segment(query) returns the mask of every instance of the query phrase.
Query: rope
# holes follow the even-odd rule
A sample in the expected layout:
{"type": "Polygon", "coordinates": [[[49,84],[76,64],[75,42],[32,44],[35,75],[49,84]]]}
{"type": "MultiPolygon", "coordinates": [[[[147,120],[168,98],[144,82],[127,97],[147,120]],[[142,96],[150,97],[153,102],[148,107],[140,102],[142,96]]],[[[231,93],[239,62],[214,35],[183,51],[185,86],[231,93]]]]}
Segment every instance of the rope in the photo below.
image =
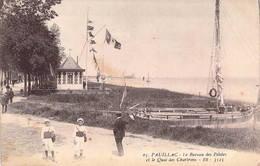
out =
{"type": "Polygon", "coordinates": [[[213,60],[214,48],[215,41],[214,43],[215,39],[215,31],[213,31],[212,41],[211,54],[210,64],[209,68],[208,81],[207,89],[206,94],[208,94],[210,88],[211,89],[213,86],[214,88],[213,81],[213,75],[212,71],[213,63],[212,65],[213,60]]]}
{"type": "MultiPolygon", "coordinates": [[[[221,6],[223,9],[225,15],[225,12],[228,17],[226,18],[230,19],[230,20],[232,24],[231,25],[235,24],[234,23],[234,22],[228,11],[225,9],[224,5],[221,5],[221,6]]],[[[250,46],[247,41],[248,40],[245,40],[244,36],[241,35],[241,33],[237,33],[240,34],[241,37],[246,44],[249,49],[250,50],[251,50],[250,46]]],[[[257,53],[256,49],[253,47],[251,48],[253,48],[252,51],[253,53],[257,53]]]]}
{"type": "MultiPolygon", "coordinates": [[[[88,42],[92,40],[92,39],[96,37],[96,35],[107,25],[104,25],[98,32],[94,34],[94,37],[90,38],[88,41],[86,40],[82,49],[79,59],[80,60],[82,56],[84,50],[87,43],[88,42]]],[[[87,33],[87,35],[88,35],[88,34],[87,33]]]]}
{"type": "MultiPolygon", "coordinates": [[[[94,33],[94,37],[90,38],[88,42],[95,38],[96,36],[106,25],[104,25],[95,35],[94,33]]],[[[87,33],[87,35],[88,35],[88,34],[87,33]]]]}
{"type": "Polygon", "coordinates": [[[249,45],[242,35],[238,35],[241,34],[237,32],[235,28],[234,28],[232,24],[234,24],[233,20],[232,19],[228,14],[228,13],[224,7],[223,5],[220,5],[221,8],[225,17],[228,18],[229,18],[228,21],[228,23],[231,28],[231,29],[234,33],[237,39],[244,50],[246,54],[254,58],[259,59],[257,58],[255,53],[252,53],[255,51],[251,51],[251,48],[250,49],[249,45]],[[248,47],[248,50],[250,50],[248,53],[247,49],[244,46],[240,38],[242,38],[242,39],[247,47],[248,47]],[[242,37],[239,37],[240,36],[242,37]]]}
{"type": "Polygon", "coordinates": [[[82,54],[84,50],[87,43],[87,41],[85,41],[85,43],[82,49],[79,59],[80,60],[82,56],[82,54]]]}
{"type": "MultiPolygon", "coordinates": [[[[251,50],[250,45],[251,45],[253,49],[252,49],[254,53],[257,53],[258,52],[256,48],[255,47],[254,48],[252,44],[248,44],[248,43],[247,39],[246,41],[243,35],[241,35],[241,37],[245,42],[249,49],[251,50]]],[[[224,11],[227,15],[230,20],[231,20],[232,24],[234,24],[234,22],[228,11],[225,9],[224,5],[221,5],[222,8],[223,6],[224,11]]],[[[241,34],[240,32],[239,34],[241,34]]]]}

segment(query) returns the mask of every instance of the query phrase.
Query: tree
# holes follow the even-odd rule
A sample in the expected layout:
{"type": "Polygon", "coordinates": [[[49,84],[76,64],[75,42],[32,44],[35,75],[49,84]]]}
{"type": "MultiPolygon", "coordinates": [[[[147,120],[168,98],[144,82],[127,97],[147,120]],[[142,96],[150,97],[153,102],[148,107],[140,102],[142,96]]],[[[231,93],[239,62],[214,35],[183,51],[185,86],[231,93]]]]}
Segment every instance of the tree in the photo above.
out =
{"type": "Polygon", "coordinates": [[[19,71],[24,73],[25,79],[25,93],[27,88],[26,81],[27,74],[29,83],[28,89],[30,92],[30,81],[31,75],[38,76],[48,73],[50,63],[55,69],[60,65],[61,57],[64,54],[59,40],[59,27],[55,24],[50,30],[47,26],[46,22],[58,16],[56,12],[51,7],[62,2],[59,0],[38,0],[6,0],[5,3],[0,12],[0,68],[4,71],[16,68],[19,71]]]}

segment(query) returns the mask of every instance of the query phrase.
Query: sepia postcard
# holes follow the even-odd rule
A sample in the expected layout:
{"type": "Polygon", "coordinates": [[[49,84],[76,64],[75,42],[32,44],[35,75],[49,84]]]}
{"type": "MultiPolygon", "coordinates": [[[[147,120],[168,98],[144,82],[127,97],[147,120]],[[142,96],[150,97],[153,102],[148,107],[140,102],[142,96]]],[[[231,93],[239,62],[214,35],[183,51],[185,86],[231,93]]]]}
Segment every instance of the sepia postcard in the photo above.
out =
{"type": "Polygon", "coordinates": [[[1,166],[83,166],[87,165],[94,166],[169,166],[260,166],[260,0],[0,0],[0,77],[1,125],[1,166]]]}

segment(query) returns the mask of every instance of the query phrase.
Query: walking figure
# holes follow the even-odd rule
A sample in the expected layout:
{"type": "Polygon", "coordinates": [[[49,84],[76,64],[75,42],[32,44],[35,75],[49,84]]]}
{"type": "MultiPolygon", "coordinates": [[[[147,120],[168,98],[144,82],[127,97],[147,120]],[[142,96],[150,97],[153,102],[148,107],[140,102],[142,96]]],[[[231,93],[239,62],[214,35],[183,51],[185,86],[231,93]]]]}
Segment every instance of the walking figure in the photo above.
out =
{"type": "Polygon", "coordinates": [[[50,126],[50,122],[47,118],[44,122],[45,126],[42,129],[41,136],[43,144],[45,148],[45,154],[47,159],[48,157],[48,152],[51,151],[52,158],[54,161],[54,145],[53,145],[55,141],[56,137],[55,135],[55,131],[51,125],[50,126]]]}
{"type": "Polygon", "coordinates": [[[124,154],[124,152],[122,142],[124,136],[125,138],[125,130],[126,122],[122,120],[121,116],[122,114],[120,113],[118,113],[116,114],[117,118],[116,122],[114,124],[114,129],[113,131],[117,147],[119,155],[119,156],[123,156],[124,154]]]}
{"type": "Polygon", "coordinates": [[[86,89],[86,83],[87,82],[83,81],[83,89],[86,89]]]}
{"type": "Polygon", "coordinates": [[[87,143],[87,139],[86,134],[87,133],[86,128],[82,125],[84,124],[84,120],[81,118],[80,117],[77,121],[78,125],[76,127],[75,125],[73,136],[74,134],[74,146],[75,150],[74,157],[77,158],[78,158],[78,153],[80,158],[81,157],[83,156],[83,146],[86,141],[87,143]]]}
{"type": "Polygon", "coordinates": [[[8,100],[7,93],[4,93],[1,98],[2,112],[2,113],[6,113],[7,112],[7,108],[8,100]]]}
{"type": "Polygon", "coordinates": [[[13,102],[14,92],[13,92],[11,87],[9,91],[10,103],[12,103],[13,102]]]}

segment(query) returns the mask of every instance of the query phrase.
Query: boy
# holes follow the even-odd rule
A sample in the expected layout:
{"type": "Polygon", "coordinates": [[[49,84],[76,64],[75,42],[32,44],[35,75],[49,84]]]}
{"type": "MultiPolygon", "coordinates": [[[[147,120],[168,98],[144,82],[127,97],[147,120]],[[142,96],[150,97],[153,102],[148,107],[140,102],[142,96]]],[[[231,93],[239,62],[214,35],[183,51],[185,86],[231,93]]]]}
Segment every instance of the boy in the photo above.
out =
{"type": "Polygon", "coordinates": [[[80,157],[84,156],[83,155],[83,146],[85,141],[86,143],[87,139],[86,134],[87,132],[84,126],[83,127],[84,121],[82,118],[79,118],[77,121],[78,125],[76,126],[75,126],[73,135],[74,137],[74,146],[75,150],[74,157],[77,158],[79,152],[80,153],[79,156],[80,157]]]}
{"type": "Polygon", "coordinates": [[[51,125],[50,127],[50,122],[47,118],[44,122],[45,126],[42,129],[41,136],[43,144],[45,148],[45,154],[47,159],[48,157],[48,151],[51,151],[52,157],[53,160],[54,158],[54,154],[53,143],[55,140],[55,131],[51,125]]]}

